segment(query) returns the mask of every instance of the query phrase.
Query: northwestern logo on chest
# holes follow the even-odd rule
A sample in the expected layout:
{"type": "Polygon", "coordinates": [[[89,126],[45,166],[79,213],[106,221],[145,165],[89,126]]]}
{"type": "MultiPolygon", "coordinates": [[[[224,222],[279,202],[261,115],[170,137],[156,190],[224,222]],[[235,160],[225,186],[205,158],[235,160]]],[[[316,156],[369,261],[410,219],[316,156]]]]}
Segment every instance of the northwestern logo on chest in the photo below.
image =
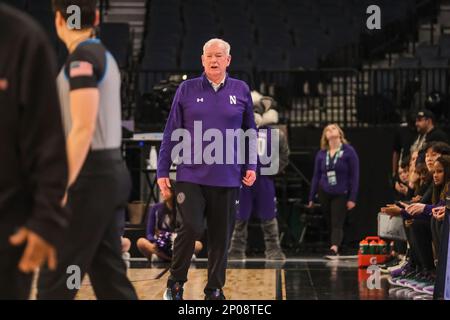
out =
{"type": "Polygon", "coordinates": [[[229,96],[230,100],[230,104],[235,105],[237,104],[237,99],[235,95],[231,95],[229,96]]]}

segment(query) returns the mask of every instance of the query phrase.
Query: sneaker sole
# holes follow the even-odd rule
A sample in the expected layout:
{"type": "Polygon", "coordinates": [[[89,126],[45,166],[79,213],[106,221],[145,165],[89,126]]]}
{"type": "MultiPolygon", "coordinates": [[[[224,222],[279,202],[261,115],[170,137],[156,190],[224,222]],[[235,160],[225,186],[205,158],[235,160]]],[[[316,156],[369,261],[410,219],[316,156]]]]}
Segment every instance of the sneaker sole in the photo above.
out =
{"type": "Polygon", "coordinates": [[[410,283],[412,282],[409,282],[405,284],[405,286],[413,290],[415,290],[416,286],[418,283],[416,282],[410,283]]]}
{"type": "Polygon", "coordinates": [[[396,270],[400,268],[402,268],[408,263],[402,263],[395,265],[387,268],[390,272],[396,270]]]}
{"type": "Polygon", "coordinates": [[[399,286],[399,284],[397,284],[396,280],[392,279],[394,278],[389,278],[388,280],[389,284],[393,285],[394,286],[399,286]]]}
{"type": "Polygon", "coordinates": [[[414,297],[413,300],[433,300],[433,297],[429,295],[425,294],[426,295],[419,295],[414,297]]]}
{"type": "Polygon", "coordinates": [[[403,288],[399,290],[396,293],[397,296],[400,297],[406,298],[407,296],[411,291],[409,288],[403,288]]]}
{"type": "Polygon", "coordinates": [[[393,287],[395,288],[391,288],[388,290],[389,296],[391,296],[396,295],[396,294],[399,290],[403,290],[402,289],[401,287],[393,287]]]}
{"type": "Polygon", "coordinates": [[[422,288],[420,287],[416,287],[414,288],[413,289],[413,290],[419,293],[424,294],[428,294],[424,291],[423,290],[423,286],[422,288]]]}
{"type": "Polygon", "coordinates": [[[412,292],[409,292],[405,295],[410,299],[412,299],[417,296],[424,295],[415,291],[410,291],[412,292]]]}
{"type": "Polygon", "coordinates": [[[405,288],[409,288],[406,284],[406,282],[401,282],[401,280],[399,280],[395,283],[397,283],[397,285],[405,288]]]}
{"type": "Polygon", "coordinates": [[[173,300],[169,298],[167,291],[165,293],[164,291],[163,300],[173,300]]]}

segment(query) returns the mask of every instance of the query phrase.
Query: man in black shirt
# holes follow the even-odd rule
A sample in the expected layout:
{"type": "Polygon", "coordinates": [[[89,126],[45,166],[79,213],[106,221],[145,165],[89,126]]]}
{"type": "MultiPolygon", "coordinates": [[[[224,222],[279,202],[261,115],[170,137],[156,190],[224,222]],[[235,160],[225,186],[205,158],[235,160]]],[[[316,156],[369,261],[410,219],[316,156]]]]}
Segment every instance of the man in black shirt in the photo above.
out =
{"type": "Polygon", "coordinates": [[[411,147],[411,149],[417,150],[422,153],[424,152],[423,148],[426,143],[433,142],[443,142],[448,143],[448,137],[445,132],[435,126],[435,118],[434,114],[430,111],[425,109],[426,110],[419,111],[416,116],[416,126],[418,135],[415,141],[411,147]]]}
{"type": "Polygon", "coordinates": [[[59,240],[68,221],[68,214],[60,207],[67,183],[67,167],[65,143],[55,82],[56,70],[54,63],[56,59],[43,30],[25,14],[0,3],[0,176],[0,299],[28,299],[30,293],[32,273],[45,262],[52,268],[56,267],[56,258],[55,245],[59,240]]]}

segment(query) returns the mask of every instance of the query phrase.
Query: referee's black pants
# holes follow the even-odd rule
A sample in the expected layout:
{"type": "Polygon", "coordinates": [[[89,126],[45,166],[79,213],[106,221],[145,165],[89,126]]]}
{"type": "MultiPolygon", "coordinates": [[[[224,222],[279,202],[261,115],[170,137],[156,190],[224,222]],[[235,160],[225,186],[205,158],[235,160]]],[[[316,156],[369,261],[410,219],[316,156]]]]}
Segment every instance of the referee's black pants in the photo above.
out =
{"type": "Polygon", "coordinates": [[[87,272],[95,293],[98,299],[137,299],[135,289],[126,276],[126,267],[121,254],[121,243],[119,225],[117,217],[119,211],[123,209],[127,202],[131,185],[129,175],[123,161],[119,150],[104,150],[100,151],[90,151],[77,180],[69,191],[68,201],[67,205],[72,214],[68,229],[61,244],[57,246],[58,264],[56,272],[45,268],[41,269],[38,282],[38,299],[73,299],[78,291],[73,285],[75,272],[68,267],[75,266],[80,270],[81,280],[87,272]]]}
{"type": "Polygon", "coordinates": [[[193,253],[194,253],[195,241],[201,238],[204,232],[204,221],[206,217],[208,255],[208,280],[205,290],[205,295],[213,290],[223,288],[226,280],[226,275],[227,257],[229,244],[234,227],[237,203],[239,195],[239,188],[229,187],[222,187],[208,186],[185,182],[177,182],[175,189],[177,199],[178,213],[177,217],[180,221],[180,226],[175,239],[168,287],[170,287],[176,282],[183,283],[187,281],[187,275],[193,253]]]}

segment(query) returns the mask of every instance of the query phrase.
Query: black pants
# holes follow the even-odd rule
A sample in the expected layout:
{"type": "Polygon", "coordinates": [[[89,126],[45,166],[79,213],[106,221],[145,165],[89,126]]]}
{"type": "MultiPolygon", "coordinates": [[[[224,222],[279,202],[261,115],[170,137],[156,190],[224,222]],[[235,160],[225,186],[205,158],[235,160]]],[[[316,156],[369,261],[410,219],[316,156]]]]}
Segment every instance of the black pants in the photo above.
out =
{"type": "Polygon", "coordinates": [[[180,227],[177,231],[177,236],[174,242],[174,247],[168,287],[172,286],[174,282],[186,282],[191,259],[194,252],[195,241],[201,238],[204,231],[204,221],[206,216],[208,255],[208,280],[205,290],[205,294],[215,289],[221,289],[225,284],[226,276],[227,254],[229,244],[234,227],[239,188],[219,187],[201,185],[185,182],[177,182],[175,190],[176,190],[177,203],[179,215],[177,217],[180,221],[180,227]]]}
{"type": "Polygon", "coordinates": [[[411,234],[411,239],[410,246],[414,248],[417,257],[417,261],[416,261],[420,271],[430,271],[435,269],[433,256],[432,245],[432,238],[431,231],[430,220],[415,219],[412,224],[410,228],[411,234]]]}
{"type": "Polygon", "coordinates": [[[417,249],[413,244],[413,238],[412,225],[406,225],[405,223],[405,231],[407,239],[407,241],[409,244],[409,264],[410,262],[412,268],[416,269],[420,268],[420,264],[418,256],[417,249]]]}
{"type": "Polygon", "coordinates": [[[433,218],[431,218],[431,228],[432,238],[435,250],[436,255],[439,255],[440,248],[443,229],[443,222],[437,220],[433,218]]]}
{"type": "Polygon", "coordinates": [[[30,295],[33,273],[25,274],[19,271],[18,267],[19,261],[23,253],[24,247],[8,247],[0,251],[0,300],[8,299],[9,300],[22,300],[29,299],[30,295]]]}
{"type": "Polygon", "coordinates": [[[331,245],[341,246],[343,240],[344,234],[343,230],[345,221],[347,214],[347,195],[331,195],[319,189],[319,201],[321,205],[323,213],[324,213],[327,220],[327,223],[330,230],[331,236],[331,245]]]}
{"type": "Polygon", "coordinates": [[[396,240],[395,242],[394,240],[394,249],[396,253],[401,254],[405,254],[407,251],[407,242],[405,241],[396,240]]]}
{"type": "Polygon", "coordinates": [[[69,190],[68,207],[72,214],[71,220],[62,243],[58,247],[58,266],[56,271],[51,271],[46,268],[41,269],[38,284],[38,299],[73,299],[78,290],[68,288],[67,282],[74,273],[68,273],[68,267],[72,265],[79,267],[81,279],[88,273],[97,299],[137,299],[136,293],[126,274],[126,267],[121,255],[121,245],[119,225],[117,217],[121,209],[126,205],[130,189],[130,179],[119,150],[91,151],[74,186],[69,190]]]}
{"type": "Polygon", "coordinates": [[[447,208],[445,217],[442,226],[441,242],[438,254],[438,262],[436,274],[436,279],[434,293],[434,299],[443,299],[445,296],[445,290],[450,284],[448,280],[449,276],[450,268],[448,265],[448,250],[450,230],[450,212],[447,208]]]}

